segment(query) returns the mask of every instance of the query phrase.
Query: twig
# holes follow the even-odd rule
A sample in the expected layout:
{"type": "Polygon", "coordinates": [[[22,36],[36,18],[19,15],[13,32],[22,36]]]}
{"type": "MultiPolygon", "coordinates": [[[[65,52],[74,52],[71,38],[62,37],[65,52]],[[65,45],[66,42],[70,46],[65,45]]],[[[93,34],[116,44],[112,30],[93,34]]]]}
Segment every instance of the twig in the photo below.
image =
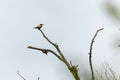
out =
{"type": "Polygon", "coordinates": [[[117,75],[116,73],[109,64],[105,62],[103,65],[103,68],[102,72],[97,71],[98,76],[102,79],[99,80],[103,79],[101,80],[120,80],[120,75],[119,74],[117,75]]]}
{"type": "Polygon", "coordinates": [[[57,54],[57,53],[49,49],[35,48],[37,47],[28,46],[29,49],[32,49],[41,51],[45,54],[47,55],[48,51],[49,52],[55,55],[58,59],[62,60],[60,56],[58,55],[57,54]]]}
{"type": "Polygon", "coordinates": [[[23,80],[26,80],[19,72],[18,70],[17,73],[23,80]]]}
{"type": "Polygon", "coordinates": [[[103,74],[102,70],[100,74],[97,70],[96,72],[100,78],[100,80],[106,80],[103,78],[103,74]]]}
{"type": "Polygon", "coordinates": [[[98,29],[95,34],[93,38],[92,39],[90,46],[89,59],[89,63],[91,72],[92,80],[94,80],[94,73],[92,63],[92,52],[93,44],[95,41],[95,39],[99,31],[103,30],[105,28],[100,28],[102,29],[98,29]]]}

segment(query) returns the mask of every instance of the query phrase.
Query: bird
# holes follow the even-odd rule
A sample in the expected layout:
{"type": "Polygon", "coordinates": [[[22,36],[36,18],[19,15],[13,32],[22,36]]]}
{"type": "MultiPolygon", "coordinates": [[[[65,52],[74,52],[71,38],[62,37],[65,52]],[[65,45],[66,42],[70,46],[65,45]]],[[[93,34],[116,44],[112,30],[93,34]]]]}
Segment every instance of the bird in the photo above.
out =
{"type": "Polygon", "coordinates": [[[45,24],[39,24],[35,27],[33,28],[36,29],[40,30],[43,26],[45,24]]]}

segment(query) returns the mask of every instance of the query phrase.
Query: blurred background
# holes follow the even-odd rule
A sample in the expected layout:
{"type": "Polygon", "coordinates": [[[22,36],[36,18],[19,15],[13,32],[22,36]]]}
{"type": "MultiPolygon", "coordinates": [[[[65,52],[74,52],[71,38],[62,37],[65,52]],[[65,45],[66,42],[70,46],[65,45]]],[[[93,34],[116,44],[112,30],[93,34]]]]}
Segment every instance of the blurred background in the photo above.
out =
{"type": "Polygon", "coordinates": [[[95,33],[97,29],[104,28],[104,30],[99,33],[95,41],[93,48],[93,65],[95,70],[98,70],[102,68],[102,63],[106,62],[111,65],[114,70],[118,73],[120,73],[120,66],[119,62],[120,58],[120,47],[118,47],[120,44],[120,24],[119,20],[114,17],[114,14],[109,14],[109,10],[107,8],[106,4],[108,3],[112,4],[116,7],[119,8],[120,1],[118,0],[92,0],[94,1],[86,0],[0,0],[0,28],[1,26],[0,33],[0,76],[1,74],[0,80],[22,80],[17,74],[17,70],[19,70],[20,74],[24,76],[27,80],[37,80],[38,75],[39,76],[41,80],[63,80],[61,79],[68,80],[73,80],[73,76],[71,74],[67,69],[65,65],[61,62],[54,56],[50,54],[47,56],[38,51],[28,49],[27,46],[31,45],[32,46],[36,47],[47,48],[55,50],[54,47],[49,44],[42,36],[38,30],[36,30],[32,29],[38,24],[43,22],[44,26],[42,29],[50,39],[51,40],[58,43],[65,57],[75,65],[79,65],[79,73],[81,77],[82,75],[82,80],[85,80],[84,75],[89,77],[90,73],[90,72],[88,60],[89,55],[88,54],[91,40],[95,33]]]}

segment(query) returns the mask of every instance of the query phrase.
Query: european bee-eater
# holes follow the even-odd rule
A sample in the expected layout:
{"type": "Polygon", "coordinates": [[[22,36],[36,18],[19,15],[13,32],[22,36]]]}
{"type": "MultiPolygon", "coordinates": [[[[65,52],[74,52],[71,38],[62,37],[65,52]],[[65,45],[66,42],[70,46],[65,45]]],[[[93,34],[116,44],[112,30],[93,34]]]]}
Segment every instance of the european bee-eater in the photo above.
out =
{"type": "Polygon", "coordinates": [[[33,28],[36,29],[40,30],[44,24],[39,24],[35,27],[33,28]]]}

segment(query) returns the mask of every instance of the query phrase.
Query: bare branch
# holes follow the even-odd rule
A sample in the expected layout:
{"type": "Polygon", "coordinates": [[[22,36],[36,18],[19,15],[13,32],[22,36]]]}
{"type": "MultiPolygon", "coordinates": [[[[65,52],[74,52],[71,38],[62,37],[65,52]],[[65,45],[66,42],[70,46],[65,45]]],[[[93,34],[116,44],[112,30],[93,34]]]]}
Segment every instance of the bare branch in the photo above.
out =
{"type": "Polygon", "coordinates": [[[45,34],[40,28],[40,31],[45,39],[56,48],[57,51],[60,55],[62,59],[62,62],[64,62],[73,75],[74,76],[76,80],[80,80],[80,77],[79,77],[77,69],[75,68],[77,70],[72,71],[72,69],[70,69],[75,67],[71,65],[70,65],[62,53],[58,45],[56,44],[58,43],[53,43],[45,34]]]}
{"type": "Polygon", "coordinates": [[[65,59],[65,58],[62,53],[58,45],[57,44],[57,43],[52,42],[45,34],[40,28],[40,31],[45,39],[56,48],[58,52],[63,59],[65,59]]]}
{"type": "Polygon", "coordinates": [[[54,51],[49,49],[35,48],[37,47],[28,46],[28,48],[37,50],[41,51],[47,55],[48,52],[51,52],[52,53],[58,58],[65,64],[72,74],[74,76],[75,80],[80,80],[80,78],[78,74],[78,71],[77,66],[74,66],[69,63],[64,56],[61,51],[58,45],[57,44],[57,43],[52,42],[45,34],[41,29],[37,29],[39,30],[40,30],[40,31],[45,39],[52,45],[53,45],[59,54],[59,55],[54,51]]]}
{"type": "Polygon", "coordinates": [[[60,56],[58,55],[57,54],[57,53],[49,49],[35,48],[37,47],[28,46],[29,49],[39,50],[40,51],[47,55],[48,52],[52,53],[54,55],[59,59],[62,60],[60,56]]]}
{"type": "Polygon", "coordinates": [[[117,75],[109,64],[105,63],[104,65],[103,63],[103,68],[102,72],[97,72],[98,76],[99,77],[103,80],[120,80],[120,74],[117,75]]]}
{"type": "Polygon", "coordinates": [[[41,29],[40,30],[40,31],[45,39],[51,44],[54,46],[56,46],[55,43],[54,43],[51,41],[49,39],[41,29]]]}
{"type": "Polygon", "coordinates": [[[105,28],[100,28],[102,29],[98,29],[95,34],[93,38],[92,39],[90,46],[89,59],[90,68],[92,77],[92,80],[94,80],[94,73],[92,63],[92,52],[93,44],[95,41],[95,39],[99,31],[103,30],[105,28]]]}
{"type": "Polygon", "coordinates": [[[17,73],[23,80],[26,80],[19,72],[18,70],[17,73]]]}
{"type": "Polygon", "coordinates": [[[68,62],[62,53],[57,43],[52,42],[45,34],[40,28],[40,31],[45,39],[56,48],[57,52],[59,53],[61,57],[63,62],[69,67],[70,67],[69,63],[68,62]]]}
{"type": "Polygon", "coordinates": [[[105,80],[103,76],[103,74],[102,70],[100,74],[96,69],[96,72],[100,78],[100,80],[105,80]]]}
{"type": "Polygon", "coordinates": [[[93,44],[95,41],[95,39],[99,31],[103,30],[105,28],[100,28],[102,29],[98,29],[95,34],[93,38],[92,39],[90,46],[90,53],[88,54],[92,54],[92,50],[93,44]]]}

